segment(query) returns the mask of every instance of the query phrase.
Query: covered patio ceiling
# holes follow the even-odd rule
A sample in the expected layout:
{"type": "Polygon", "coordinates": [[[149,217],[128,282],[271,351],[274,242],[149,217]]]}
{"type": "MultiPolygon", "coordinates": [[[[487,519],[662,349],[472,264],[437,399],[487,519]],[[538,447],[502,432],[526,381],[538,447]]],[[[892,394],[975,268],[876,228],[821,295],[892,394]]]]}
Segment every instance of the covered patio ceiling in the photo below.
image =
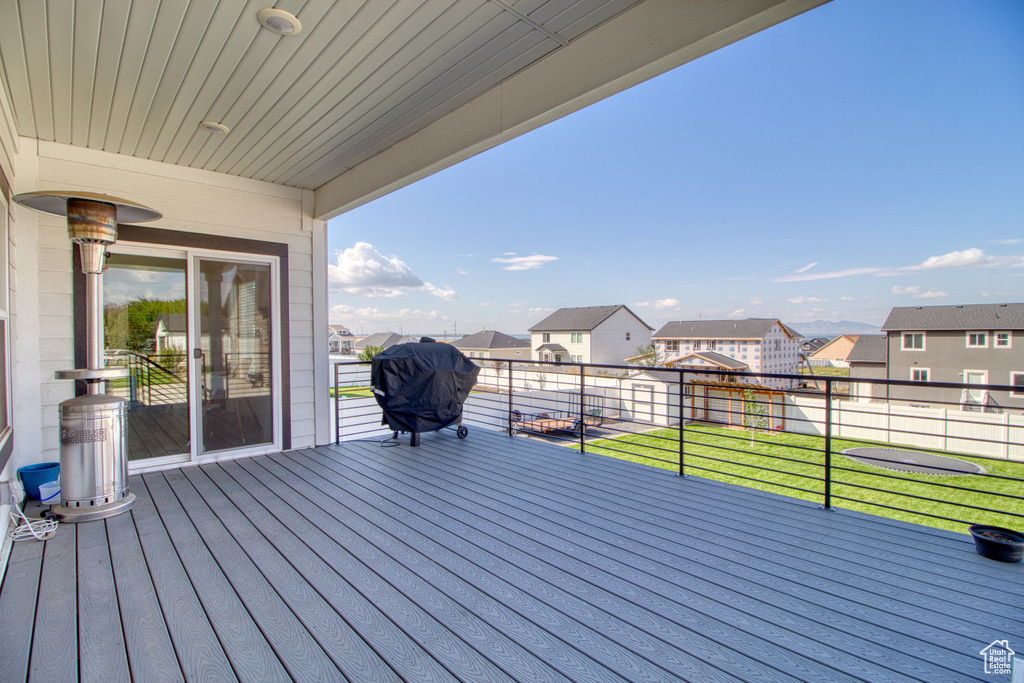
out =
{"type": "Polygon", "coordinates": [[[315,191],[314,219],[329,218],[684,63],[817,6],[828,0],[283,0],[275,6],[296,15],[303,25],[295,36],[280,36],[262,28],[256,14],[272,1],[74,0],[46,3],[35,0],[0,0],[0,79],[18,135],[250,178],[315,191]],[[198,127],[205,120],[231,128],[224,136],[198,127]]]}

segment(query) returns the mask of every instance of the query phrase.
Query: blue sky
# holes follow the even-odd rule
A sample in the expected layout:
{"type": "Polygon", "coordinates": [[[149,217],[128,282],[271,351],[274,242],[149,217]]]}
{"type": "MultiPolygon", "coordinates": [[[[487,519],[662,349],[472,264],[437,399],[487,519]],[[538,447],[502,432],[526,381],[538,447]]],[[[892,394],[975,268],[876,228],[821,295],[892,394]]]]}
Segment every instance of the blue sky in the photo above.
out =
{"type": "Polygon", "coordinates": [[[625,303],[655,328],[670,320],[777,317],[797,327],[814,320],[849,320],[879,325],[893,306],[1024,302],[1024,3],[1019,0],[836,0],[331,220],[329,227],[330,320],[360,332],[471,333],[485,328],[520,334],[558,307],[625,303]]]}

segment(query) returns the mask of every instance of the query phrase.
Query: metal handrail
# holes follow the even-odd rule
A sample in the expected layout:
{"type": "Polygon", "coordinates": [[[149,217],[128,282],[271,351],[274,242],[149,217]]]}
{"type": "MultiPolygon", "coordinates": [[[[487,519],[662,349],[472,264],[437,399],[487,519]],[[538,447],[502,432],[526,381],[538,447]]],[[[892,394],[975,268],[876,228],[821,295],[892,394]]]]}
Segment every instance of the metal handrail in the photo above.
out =
{"type": "MultiPolygon", "coordinates": [[[[910,399],[888,398],[883,428],[857,425],[856,419],[878,415],[856,397],[839,391],[840,386],[854,383],[893,387],[984,390],[992,392],[1015,392],[1019,386],[910,381],[708,370],[505,359],[491,359],[489,379],[465,410],[468,422],[517,436],[539,436],[571,446],[585,454],[592,445],[587,423],[592,405],[621,404],[603,415],[615,418],[615,424],[601,428],[613,437],[628,434],[645,421],[622,414],[621,406],[630,401],[634,413],[638,404],[622,390],[599,386],[600,373],[626,373],[639,370],[655,371],[667,389],[644,404],[649,411],[646,425],[657,419],[673,430],[668,436],[652,436],[648,454],[634,453],[613,438],[602,441],[599,448],[675,467],[684,478],[689,470],[749,481],[768,481],[755,473],[780,473],[793,478],[792,483],[769,481],[771,486],[817,496],[823,509],[833,509],[835,500],[851,501],[921,516],[967,524],[966,520],[921,509],[888,504],[892,501],[855,498],[852,490],[867,490],[900,496],[904,500],[939,503],[970,512],[986,511],[1024,520],[1024,513],[1009,509],[1024,501],[1024,496],[920,479],[914,480],[935,490],[974,492],[1007,502],[1005,509],[896,491],[835,478],[836,473],[853,472],[883,481],[907,479],[896,474],[854,469],[834,460],[836,440],[861,445],[889,444],[893,448],[997,462],[1008,460],[977,452],[963,453],[940,441],[942,448],[899,443],[935,439],[983,447],[1014,445],[1001,437],[959,434],[968,425],[979,424],[978,412],[917,416],[915,425],[898,423],[905,417],[892,413],[891,406],[910,404],[910,399]],[[820,445],[787,444],[787,455],[751,451],[773,443],[768,436],[755,438],[754,418],[770,426],[763,433],[778,431],[820,437],[820,445]],[[516,411],[559,415],[558,424],[572,420],[579,433],[569,434],[559,427],[546,434],[513,416],[516,411]],[[713,434],[700,427],[712,414],[728,423],[753,430],[750,437],[713,434]],[[784,384],[807,383],[808,388],[773,389],[783,397],[757,395],[765,390],[747,384],[779,379],[784,384]],[[788,407],[801,396],[820,402],[794,417],[788,407]],[[694,376],[710,374],[732,381],[711,387],[693,383],[694,376]],[[712,393],[741,392],[729,405],[710,407],[710,401],[724,400],[712,393]],[[786,469],[788,463],[821,467],[820,476],[786,469]],[[770,460],[772,466],[742,461],[744,454],[770,460]],[[820,481],[820,489],[792,485],[803,480],[820,481]],[[867,436],[850,436],[852,429],[864,429],[867,436]],[[692,391],[693,386],[707,387],[704,394],[692,391]],[[731,445],[720,443],[720,436],[737,442],[731,445]],[[928,430],[930,424],[943,425],[943,430],[928,430]],[[710,446],[706,438],[713,435],[719,442],[710,446]],[[723,464],[750,474],[722,469],[723,464]],[[746,450],[740,442],[752,443],[746,450]]],[[[367,376],[369,362],[340,361],[335,364],[336,440],[387,431],[369,421],[351,422],[380,415],[374,402],[362,403],[361,413],[344,416],[341,391],[358,376],[367,376]],[[350,433],[343,437],[344,420],[350,433]]],[[[988,472],[974,476],[994,481],[1024,483],[1024,477],[988,472]]],[[[928,400],[930,404],[960,408],[958,401],[928,400]]]]}

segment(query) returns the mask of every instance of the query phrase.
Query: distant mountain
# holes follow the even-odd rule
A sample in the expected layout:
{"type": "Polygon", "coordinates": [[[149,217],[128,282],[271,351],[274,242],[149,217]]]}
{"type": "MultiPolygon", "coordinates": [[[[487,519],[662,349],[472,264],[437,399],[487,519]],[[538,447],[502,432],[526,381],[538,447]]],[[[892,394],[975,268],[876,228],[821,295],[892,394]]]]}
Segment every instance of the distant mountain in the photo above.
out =
{"type": "Polygon", "coordinates": [[[833,337],[843,334],[881,334],[881,330],[878,326],[852,321],[838,321],[838,322],[819,320],[811,322],[787,325],[805,337],[833,337]]]}

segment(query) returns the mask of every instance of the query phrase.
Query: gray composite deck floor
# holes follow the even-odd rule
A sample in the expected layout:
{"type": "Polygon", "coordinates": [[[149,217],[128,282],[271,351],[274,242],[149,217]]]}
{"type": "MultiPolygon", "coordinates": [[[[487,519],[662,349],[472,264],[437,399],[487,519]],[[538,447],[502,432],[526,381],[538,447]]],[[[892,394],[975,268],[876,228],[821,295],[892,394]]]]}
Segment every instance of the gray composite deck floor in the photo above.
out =
{"type": "Polygon", "coordinates": [[[979,651],[997,638],[1024,647],[1023,568],[982,559],[965,536],[845,511],[823,511],[805,502],[693,477],[681,479],[668,472],[477,429],[463,442],[449,432],[423,435],[421,448],[361,441],[132,477],[135,510],[107,520],[62,526],[50,542],[16,542],[0,592],[0,677],[4,681],[276,681],[509,681],[937,681],[986,680],[979,651]]]}

